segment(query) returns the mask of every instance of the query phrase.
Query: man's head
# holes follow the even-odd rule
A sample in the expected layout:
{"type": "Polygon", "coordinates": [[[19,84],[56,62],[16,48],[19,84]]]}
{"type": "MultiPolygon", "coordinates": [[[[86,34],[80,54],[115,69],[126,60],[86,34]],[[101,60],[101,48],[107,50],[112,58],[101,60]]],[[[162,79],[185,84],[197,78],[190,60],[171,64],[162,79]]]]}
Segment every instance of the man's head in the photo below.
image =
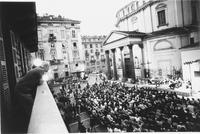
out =
{"type": "Polygon", "coordinates": [[[45,72],[48,72],[49,68],[49,63],[45,61],[44,60],[41,66],[42,70],[43,68],[45,72]]]}

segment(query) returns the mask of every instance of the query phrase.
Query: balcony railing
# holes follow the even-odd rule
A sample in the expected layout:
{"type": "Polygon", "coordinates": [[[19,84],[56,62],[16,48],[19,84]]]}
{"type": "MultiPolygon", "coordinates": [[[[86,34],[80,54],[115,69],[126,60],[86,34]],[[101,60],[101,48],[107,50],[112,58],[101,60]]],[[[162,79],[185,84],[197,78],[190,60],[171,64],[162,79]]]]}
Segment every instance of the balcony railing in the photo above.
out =
{"type": "Polygon", "coordinates": [[[39,134],[68,134],[68,131],[62,118],[55,101],[46,82],[40,86],[38,86],[36,96],[34,103],[32,112],[29,125],[28,132],[28,133],[39,134]]]}
{"type": "Polygon", "coordinates": [[[50,65],[60,65],[62,63],[61,60],[57,59],[53,60],[50,60],[50,65]]]}

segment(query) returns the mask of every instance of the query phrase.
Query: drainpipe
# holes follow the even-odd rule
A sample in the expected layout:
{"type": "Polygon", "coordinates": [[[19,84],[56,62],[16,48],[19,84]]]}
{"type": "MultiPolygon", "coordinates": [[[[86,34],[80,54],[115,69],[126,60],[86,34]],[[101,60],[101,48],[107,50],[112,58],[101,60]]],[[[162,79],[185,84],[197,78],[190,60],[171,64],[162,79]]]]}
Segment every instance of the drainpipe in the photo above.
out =
{"type": "Polygon", "coordinates": [[[152,32],[154,32],[153,24],[152,15],[152,9],[150,4],[150,12],[151,22],[152,32]]]}

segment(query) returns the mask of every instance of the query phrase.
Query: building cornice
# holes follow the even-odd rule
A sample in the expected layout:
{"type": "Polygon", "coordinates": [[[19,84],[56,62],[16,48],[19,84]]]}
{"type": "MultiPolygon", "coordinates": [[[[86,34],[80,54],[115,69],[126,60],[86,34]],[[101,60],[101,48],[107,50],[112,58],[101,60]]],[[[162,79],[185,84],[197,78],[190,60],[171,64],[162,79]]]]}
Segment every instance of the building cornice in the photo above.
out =
{"type": "Polygon", "coordinates": [[[43,16],[37,16],[37,19],[38,23],[64,23],[67,24],[65,23],[71,24],[69,23],[80,24],[81,22],[81,21],[69,19],[63,17],[59,15],[60,16],[49,15],[45,15],[43,16]]]}
{"type": "Polygon", "coordinates": [[[193,26],[187,25],[189,26],[181,27],[174,27],[170,28],[157,31],[150,33],[146,33],[146,36],[144,37],[144,41],[147,40],[160,37],[163,37],[167,35],[167,36],[174,35],[183,35],[188,34],[192,32],[198,31],[198,29],[195,29],[195,26],[193,26]]]}
{"type": "Polygon", "coordinates": [[[133,1],[131,2],[118,10],[116,14],[116,18],[118,14],[123,10],[129,6],[136,2],[137,1],[133,1]]]}
{"type": "Polygon", "coordinates": [[[193,44],[190,44],[186,46],[179,48],[181,51],[185,51],[196,50],[200,50],[200,42],[197,42],[193,44]]]}
{"type": "Polygon", "coordinates": [[[69,20],[67,21],[51,21],[45,20],[47,21],[43,20],[38,20],[39,25],[41,23],[48,23],[46,24],[50,23],[54,23],[61,24],[61,23],[65,24],[69,24],[73,23],[76,24],[80,24],[82,22],[78,21],[69,20]]]}
{"type": "Polygon", "coordinates": [[[104,35],[96,36],[98,35],[90,36],[84,35],[86,36],[81,36],[81,38],[90,39],[99,39],[106,38],[106,36],[104,35]]]}
{"type": "Polygon", "coordinates": [[[104,40],[97,42],[86,42],[82,41],[82,44],[93,44],[91,45],[98,44],[102,44],[104,40]]]}

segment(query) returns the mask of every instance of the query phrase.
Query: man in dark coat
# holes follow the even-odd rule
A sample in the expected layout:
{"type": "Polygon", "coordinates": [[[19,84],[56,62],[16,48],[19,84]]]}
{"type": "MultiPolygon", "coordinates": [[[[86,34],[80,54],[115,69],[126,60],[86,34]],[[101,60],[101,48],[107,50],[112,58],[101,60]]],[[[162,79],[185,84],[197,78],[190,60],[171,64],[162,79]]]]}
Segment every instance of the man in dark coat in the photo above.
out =
{"type": "Polygon", "coordinates": [[[48,71],[48,67],[45,65],[46,66],[37,67],[28,72],[28,73],[19,80],[15,87],[14,102],[15,107],[15,111],[14,115],[17,119],[15,120],[16,122],[14,126],[15,126],[17,132],[26,133],[27,131],[28,126],[31,114],[34,101],[37,89],[37,86],[41,85],[43,81],[42,78],[43,74],[48,71]]]}

